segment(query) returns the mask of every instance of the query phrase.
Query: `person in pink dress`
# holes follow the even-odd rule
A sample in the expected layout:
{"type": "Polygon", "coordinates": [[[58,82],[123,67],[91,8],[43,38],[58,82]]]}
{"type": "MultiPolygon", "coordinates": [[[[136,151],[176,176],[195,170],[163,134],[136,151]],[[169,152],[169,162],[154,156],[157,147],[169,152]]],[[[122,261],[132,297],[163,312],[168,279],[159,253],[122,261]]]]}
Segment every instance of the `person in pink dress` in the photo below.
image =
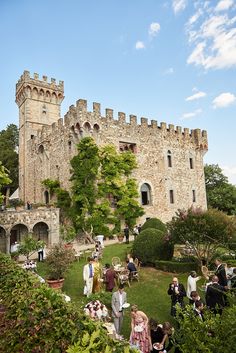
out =
{"type": "Polygon", "coordinates": [[[150,351],[150,343],[148,327],[148,318],[145,313],[139,310],[138,309],[137,305],[132,305],[131,310],[131,326],[130,343],[133,345],[137,346],[139,350],[143,353],[149,353],[150,351]]]}

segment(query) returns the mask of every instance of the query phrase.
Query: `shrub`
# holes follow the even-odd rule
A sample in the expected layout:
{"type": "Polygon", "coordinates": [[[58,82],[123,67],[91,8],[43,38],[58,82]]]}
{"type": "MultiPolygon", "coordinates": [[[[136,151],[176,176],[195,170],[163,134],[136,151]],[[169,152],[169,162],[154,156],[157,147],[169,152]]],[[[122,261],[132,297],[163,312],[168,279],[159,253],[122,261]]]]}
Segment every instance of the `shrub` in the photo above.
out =
{"type": "Polygon", "coordinates": [[[148,229],[146,228],[151,228],[159,230],[163,233],[166,233],[167,231],[167,229],[165,225],[162,221],[157,218],[151,218],[145,222],[142,226],[141,231],[148,229]]]}
{"type": "Polygon", "coordinates": [[[73,249],[70,249],[66,248],[61,244],[55,244],[51,249],[48,254],[46,258],[46,262],[48,269],[48,279],[53,280],[58,280],[64,277],[65,272],[67,271],[75,259],[75,253],[73,249]]]}
{"type": "Polygon", "coordinates": [[[127,342],[120,342],[114,341],[108,337],[106,332],[99,322],[92,321],[83,314],[71,303],[66,303],[61,294],[48,287],[44,284],[41,284],[35,276],[19,267],[19,265],[11,261],[10,257],[0,252],[0,297],[2,306],[6,309],[1,325],[0,336],[1,348],[1,352],[10,353],[14,352],[51,353],[59,352],[64,353],[71,348],[70,352],[103,352],[130,353],[134,351],[129,349],[127,342]],[[75,350],[78,345],[82,347],[81,350],[75,350]]]}
{"type": "Polygon", "coordinates": [[[198,269],[198,264],[195,262],[189,262],[171,261],[155,261],[155,267],[160,270],[162,270],[166,272],[183,273],[194,271],[197,271],[198,269]]]}
{"type": "Polygon", "coordinates": [[[162,251],[162,246],[164,241],[164,237],[162,232],[159,230],[151,228],[148,228],[140,233],[138,237],[135,240],[133,244],[133,248],[132,252],[136,258],[137,257],[143,264],[147,264],[149,263],[154,264],[156,259],[160,259],[162,251]]]}

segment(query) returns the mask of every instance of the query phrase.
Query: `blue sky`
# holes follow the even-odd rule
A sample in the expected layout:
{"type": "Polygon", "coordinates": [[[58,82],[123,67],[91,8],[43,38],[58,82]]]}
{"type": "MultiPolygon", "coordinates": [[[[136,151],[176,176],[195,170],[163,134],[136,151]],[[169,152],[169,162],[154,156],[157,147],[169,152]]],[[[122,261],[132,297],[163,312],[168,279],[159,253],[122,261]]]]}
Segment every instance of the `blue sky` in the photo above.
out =
{"type": "Polygon", "coordinates": [[[0,0],[0,35],[1,43],[0,66],[0,130],[12,123],[18,124],[18,109],[15,103],[15,84],[25,69],[34,72],[65,81],[65,97],[62,107],[62,116],[78,98],[88,99],[88,108],[92,110],[92,102],[100,102],[103,114],[106,108],[113,108],[115,117],[119,111],[135,115],[186,127],[208,130],[209,150],[204,159],[206,163],[219,164],[232,183],[236,184],[236,158],[233,152],[236,147],[236,0],[85,0],[39,0],[0,0]]]}

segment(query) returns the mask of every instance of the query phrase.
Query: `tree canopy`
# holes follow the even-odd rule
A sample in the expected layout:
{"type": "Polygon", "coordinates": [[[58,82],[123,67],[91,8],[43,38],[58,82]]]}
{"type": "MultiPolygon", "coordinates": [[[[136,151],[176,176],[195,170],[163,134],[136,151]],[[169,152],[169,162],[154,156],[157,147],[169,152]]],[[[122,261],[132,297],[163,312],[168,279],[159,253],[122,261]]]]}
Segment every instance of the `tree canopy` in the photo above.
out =
{"type": "Polygon", "coordinates": [[[131,174],[136,165],[135,155],[128,151],[120,154],[118,153],[113,145],[109,145],[98,147],[92,138],[88,137],[82,139],[78,145],[78,154],[71,159],[72,173],[72,211],[75,225],[77,229],[88,230],[92,227],[95,234],[102,234],[107,235],[111,232],[115,233],[120,231],[121,220],[131,226],[135,224],[136,218],[143,214],[143,210],[137,201],[138,193],[135,179],[131,178],[131,174]]]}
{"type": "Polygon", "coordinates": [[[3,167],[1,160],[0,162],[0,203],[1,203],[3,199],[3,195],[2,195],[1,191],[4,186],[9,184],[11,183],[11,179],[8,176],[8,172],[4,166],[3,167]]]}
{"type": "Polygon", "coordinates": [[[171,241],[184,244],[191,249],[197,257],[200,263],[204,260],[207,264],[211,261],[219,247],[227,246],[236,232],[236,228],[232,218],[231,218],[221,211],[214,209],[210,209],[206,211],[202,211],[201,209],[192,209],[192,208],[187,211],[183,211],[179,210],[177,214],[168,225],[170,233],[171,241]]]}
{"type": "Polygon", "coordinates": [[[216,208],[230,215],[236,215],[236,187],[228,182],[228,178],[224,175],[221,168],[217,165],[211,164],[213,165],[205,165],[204,169],[205,175],[205,180],[207,197],[208,207],[216,208]]]}
{"type": "MultiPolygon", "coordinates": [[[[9,124],[5,130],[0,131],[0,160],[4,166],[5,166],[8,171],[12,181],[11,185],[5,184],[6,186],[10,186],[11,190],[13,191],[17,189],[18,185],[18,155],[17,151],[18,145],[19,134],[17,126],[13,124],[9,124]]],[[[2,186],[1,190],[4,194],[6,189],[2,186]]]]}

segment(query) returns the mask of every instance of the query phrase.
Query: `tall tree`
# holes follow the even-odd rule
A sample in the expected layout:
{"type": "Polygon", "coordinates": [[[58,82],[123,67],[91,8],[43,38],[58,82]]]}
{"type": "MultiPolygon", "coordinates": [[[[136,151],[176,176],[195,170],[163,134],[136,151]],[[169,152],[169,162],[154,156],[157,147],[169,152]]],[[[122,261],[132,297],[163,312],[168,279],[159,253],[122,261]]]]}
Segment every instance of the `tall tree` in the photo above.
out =
{"type": "Polygon", "coordinates": [[[16,125],[12,124],[9,124],[5,130],[0,131],[0,160],[9,172],[10,178],[11,176],[12,181],[11,185],[5,185],[1,190],[4,194],[6,191],[6,186],[10,186],[11,190],[13,191],[17,189],[18,185],[18,152],[17,154],[19,136],[18,129],[16,125]]]}
{"type": "Polygon", "coordinates": [[[236,187],[228,182],[228,178],[224,175],[221,168],[217,165],[211,164],[213,165],[205,165],[204,169],[205,175],[205,180],[207,197],[208,205],[213,208],[216,208],[227,213],[227,214],[232,215],[236,214],[236,187]]]}
{"type": "Polygon", "coordinates": [[[1,190],[4,186],[9,184],[11,183],[11,179],[8,176],[6,168],[2,165],[2,164],[0,160],[0,203],[2,203],[3,199],[3,194],[2,196],[1,190]]]}
{"type": "Polygon", "coordinates": [[[136,182],[131,176],[132,171],[136,166],[135,156],[130,152],[125,152],[121,154],[117,153],[115,147],[111,145],[107,145],[100,148],[97,146],[92,138],[86,137],[78,144],[78,154],[71,160],[72,172],[72,194],[73,206],[72,208],[73,216],[77,229],[81,229],[86,230],[93,229],[95,234],[102,234],[109,235],[111,227],[113,233],[120,231],[120,225],[122,221],[131,226],[135,223],[136,218],[143,214],[143,210],[136,199],[138,195],[136,182]]]}

